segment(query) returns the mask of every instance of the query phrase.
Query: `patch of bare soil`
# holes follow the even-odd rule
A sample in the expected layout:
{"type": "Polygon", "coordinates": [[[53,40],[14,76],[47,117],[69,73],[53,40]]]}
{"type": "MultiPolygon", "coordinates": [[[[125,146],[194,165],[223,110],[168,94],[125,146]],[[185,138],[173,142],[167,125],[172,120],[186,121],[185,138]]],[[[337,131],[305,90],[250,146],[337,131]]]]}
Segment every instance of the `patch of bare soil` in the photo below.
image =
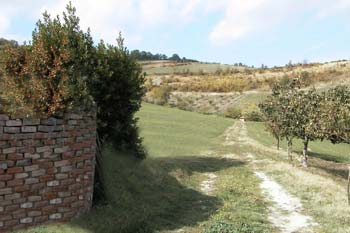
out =
{"type": "Polygon", "coordinates": [[[201,191],[207,195],[213,195],[213,191],[215,190],[215,184],[217,177],[218,176],[213,173],[207,173],[207,179],[203,181],[200,185],[200,187],[201,191]]]}

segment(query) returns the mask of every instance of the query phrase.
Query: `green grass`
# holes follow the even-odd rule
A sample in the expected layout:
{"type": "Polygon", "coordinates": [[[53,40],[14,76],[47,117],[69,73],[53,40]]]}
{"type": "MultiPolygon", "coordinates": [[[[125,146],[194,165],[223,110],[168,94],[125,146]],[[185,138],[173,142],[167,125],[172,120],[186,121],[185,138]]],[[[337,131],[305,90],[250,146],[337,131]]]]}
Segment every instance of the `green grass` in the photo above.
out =
{"type": "Polygon", "coordinates": [[[144,103],[142,109],[137,115],[140,119],[139,123],[141,130],[141,136],[144,137],[144,143],[151,157],[178,156],[189,156],[198,155],[204,151],[209,150],[218,145],[220,141],[219,136],[224,132],[226,128],[233,124],[233,120],[211,115],[210,116],[166,107],[162,107],[144,103]]]}
{"type": "MultiPolygon", "coordinates": [[[[339,144],[335,145],[328,141],[312,141],[309,146],[310,152],[309,150],[309,155],[318,158],[329,161],[337,162],[342,163],[346,163],[350,161],[350,145],[346,144],[339,144]]],[[[264,145],[271,147],[276,146],[276,141],[273,137],[269,132],[265,130],[265,127],[263,123],[249,122],[247,124],[248,131],[248,135],[258,141],[264,145]]],[[[301,140],[293,140],[293,150],[298,153],[301,153],[303,146],[301,140]]],[[[286,150],[286,143],[285,141],[281,143],[281,147],[286,150]]]]}
{"type": "Polygon", "coordinates": [[[249,93],[245,93],[242,97],[237,103],[236,107],[243,110],[247,109],[257,109],[257,107],[268,95],[268,93],[264,92],[247,92],[249,93]]]}
{"type": "Polygon", "coordinates": [[[93,233],[145,233],[156,232],[165,233],[180,229],[186,232],[207,232],[212,233],[219,232],[212,229],[224,222],[231,232],[242,232],[236,230],[242,228],[259,232],[274,232],[267,220],[267,205],[264,201],[258,185],[259,181],[252,173],[243,161],[225,158],[218,156],[233,151],[239,152],[241,147],[222,146],[222,135],[226,128],[234,123],[231,119],[197,114],[174,109],[145,104],[137,115],[140,117],[141,134],[145,138],[144,142],[149,154],[147,159],[139,161],[126,154],[122,154],[109,147],[104,150],[104,170],[108,193],[109,204],[105,206],[95,207],[92,211],[69,223],[65,224],[43,226],[30,229],[25,233],[93,233]],[[200,185],[202,181],[207,179],[207,172],[218,174],[214,195],[207,195],[200,190],[200,185]],[[201,155],[203,151],[212,150],[212,156],[201,155]]]}

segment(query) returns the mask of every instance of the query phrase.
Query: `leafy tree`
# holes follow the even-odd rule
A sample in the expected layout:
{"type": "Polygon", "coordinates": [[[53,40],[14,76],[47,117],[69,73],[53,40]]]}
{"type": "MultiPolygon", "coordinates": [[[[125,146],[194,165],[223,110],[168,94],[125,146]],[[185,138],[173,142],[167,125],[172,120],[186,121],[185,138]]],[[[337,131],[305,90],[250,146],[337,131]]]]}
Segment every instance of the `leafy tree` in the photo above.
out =
{"type": "MultiPolygon", "coordinates": [[[[339,86],[330,89],[324,94],[326,98],[322,107],[322,115],[319,117],[322,118],[322,126],[320,130],[324,135],[325,138],[329,140],[334,144],[343,143],[350,144],[350,91],[349,87],[345,86],[339,86]]],[[[350,166],[349,171],[347,187],[348,202],[350,205],[350,166]]]]}
{"type": "Polygon", "coordinates": [[[320,117],[322,113],[322,108],[324,104],[324,95],[318,94],[314,88],[307,91],[300,90],[301,82],[298,78],[287,82],[286,80],[274,86],[272,95],[264,102],[260,106],[261,109],[265,116],[267,128],[275,135],[273,136],[287,139],[288,151],[288,158],[291,159],[290,148],[292,145],[292,138],[298,138],[302,140],[304,144],[302,162],[304,166],[308,166],[307,159],[307,154],[309,142],[315,140],[323,140],[325,137],[324,131],[320,130],[322,126],[322,120],[320,117]]]}
{"type": "Polygon", "coordinates": [[[265,123],[265,125],[267,129],[275,138],[277,142],[277,149],[279,149],[280,145],[281,131],[282,123],[280,118],[281,116],[281,111],[280,107],[281,107],[278,101],[279,99],[272,95],[267,97],[267,98],[264,102],[259,105],[260,111],[261,111],[263,115],[263,119],[265,123]]]}
{"type": "Polygon", "coordinates": [[[169,60],[180,61],[181,59],[179,55],[177,54],[173,54],[169,59],[169,60]]]}
{"type": "Polygon", "coordinates": [[[303,150],[302,164],[306,167],[308,166],[307,157],[308,146],[310,141],[319,140],[323,140],[324,136],[319,130],[322,124],[322,120],[320,117],[321,112],[322,96],[317,93],[315,89],[312,89],[308,91],[299,91],[295,93],[291,100],[289,107],[289,113],[293,114],[293,120],[290,129],[293,136],[302,140],[304,145],[303,150]]]}
{"type": "Polygon", "coordinates": [[[107,142],[111,142],[119,149],[133,150],[138,157],[144,157],[145,155],[141,144],[141,140],[138,136],[136,124],[137,120],[134,116],[141,106],[141,99],[145,92],[144,83],[145,79],[141,68],[134,59],[130,56],[129,52],[124,46],[123,38],[119,35],[117,41],[119,46],[107,45],[102,41],[98,44],[96,52],[95,76],[87,81],[89,90],[97,104],[98,108],[97,114],[98,122],[98,133],[102,140],[107,142]]]}
{"type": "Polygon", "coordinates": [[[349,87],[345,86],[339,86],[329,89],[325,94],[325,101],[324,105],[322,109],[322,115],[320,116],[322,119],[322,126],[320,129],[327,139],[334,143],[350,143],[350,91],[349,87]]]}
{"type": "Polygon", "coordinates": [[[300,86],[299,80],[294,79],[290,79],[286,80],[284,79],[274,85],[272,89],[272,95],[259,105],[260,109],[264,116],[265,124],[267,128],[277,140],[277,148],[279,148],[280,139],[286,139],[287,143],[287,150],[288,158],[291,159],[291,153],[292,140],[294,136],[294,118],[295,116],[291,107],[290,104],[297,92],[300,86]]]}

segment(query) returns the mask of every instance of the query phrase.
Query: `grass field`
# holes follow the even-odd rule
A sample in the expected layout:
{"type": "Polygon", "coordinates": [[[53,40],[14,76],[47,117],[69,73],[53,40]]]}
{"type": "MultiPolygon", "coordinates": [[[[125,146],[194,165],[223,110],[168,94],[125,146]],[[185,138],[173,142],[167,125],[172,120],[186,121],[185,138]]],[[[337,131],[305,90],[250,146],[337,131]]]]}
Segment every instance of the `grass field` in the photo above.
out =
{"type": "Polygon", "coordinates": [[[191,112],[179,110],[172,108],[164,107],[148,104],[144,104],[142,110],[137,115],[140,119],[141,134],[144,138],[144,142],[149,152],[150,157],[184,156],[192,156],[199,155],[199,153],[211,149],[219,144],[219,137],[228,126],[232,125],[232,120],[215,116],[209,116],[191,112]]]}
{"type": "Polygon", "coordinates": [[[108,205],[94,208],[91,212],[71,222],[71,223],[38,227],[29,230],[25,233],[100,233],[118,233],[185,232],[197,232],[216,233],[220,229],[225,229],[231,232],[274,232],[273,228],[267,220],[267,204],[263,199],[259,186],[259,180],[252,173],[244,161],[222,156],[233,151],[239,152],[241,148],[222,145],[224,131],[229,126],[233,124],[233,120],[213,116],[209,116],[168,108],[145,104],[137,115],[140,119],[141,134],[144,138],[144,142],[149,154],[148,158],[143,161],[139,161],[126,154],[119,153],[110,148],[104,150],[105,161],[104,165],[109,201],[108,205]],[[202,191],[202,183],[207,180],[209,174],[217,175],[215,188],[210,195],[202,191]]]}
{"type": "MultiPolygon", "coordinates": [[[[339,144],[335,145],[328,141],[311,141],[309,147],[309,152],[310,156],[316,157],[324,160],[336,162],[341,163],[350,163],[350,145],[346,144],[339,144]]],[[[276,147],[276,141],[271,134],[266,131],[263,123],[253,122],[247,122],[249,136],[263,144],[269,147],[276,147]]],[[[293,140],[293,148],[295,152],[301,154],[303,145],[301,140],[293,140]]],[[[286,149],[286,142],[282,140],[281,148],[286,149]]]]}

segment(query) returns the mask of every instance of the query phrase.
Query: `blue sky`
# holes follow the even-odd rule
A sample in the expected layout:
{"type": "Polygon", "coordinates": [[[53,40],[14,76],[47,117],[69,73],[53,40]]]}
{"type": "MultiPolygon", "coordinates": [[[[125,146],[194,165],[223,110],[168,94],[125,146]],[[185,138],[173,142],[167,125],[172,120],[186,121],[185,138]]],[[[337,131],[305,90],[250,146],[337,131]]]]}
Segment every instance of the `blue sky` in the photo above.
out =
{"type": "MultiPolygon", "coordinates": [[[[98,0],[72,0],[73,5],[77,7],[77,13],[81,20],[82,28],[90,27],[95,41],[102,39],[113,44],[117,35],[120,30],[126,39],[126,44],[129,49],[137,49],[170,55],[174,53],[190,58],[206,61],[218,62],[230,64],[240,62],[250,65],[260,66],[262,63],[270,66],[287,64],[290,60],[294,62],[302,62],[306,60],[310,62],[321,62],[342,59],[350,59],[350,0],[98,0]]],[[[41,17],[41,13],[46,9],[53,15],[61,14],[68,0],[0,0],[0,37],[21,41],[30,39],[37,20],[41,17]]]]}

